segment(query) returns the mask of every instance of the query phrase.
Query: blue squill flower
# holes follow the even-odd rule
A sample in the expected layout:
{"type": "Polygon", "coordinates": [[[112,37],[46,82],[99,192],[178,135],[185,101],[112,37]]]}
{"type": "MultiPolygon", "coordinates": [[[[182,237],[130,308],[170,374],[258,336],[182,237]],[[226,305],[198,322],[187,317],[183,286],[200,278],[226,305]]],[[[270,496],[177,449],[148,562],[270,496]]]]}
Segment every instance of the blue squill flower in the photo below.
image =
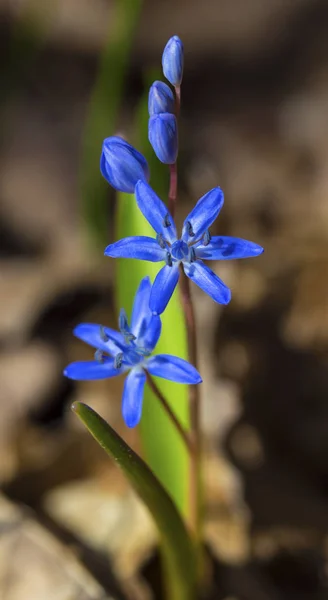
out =
{"type": "Polygon", "coordinates": [[[75,336],[97,349],[94,360],[75,362],[68,365],[64,371],[64,375],[73,380],[90,380],[110,378],[125,373],[129,373],[125,381],[122,403],[122,412],[125,423],[129,427],[135,427],[139,422],[141,417],[143,396],[146,379],[146,370],[152,375],[180,383],[199,384],[202,380],[197,370],[188,362],[175,356],[164,354],[151,356],[161,334],[161,321],[159,316],[152,314],[149,308],[149,301],[151,290],[150,278],[145,277],[141,282],[135,296],[130,327],[124,310],[121,311],[119,319],[119,332],[101,325],[84,323],[77,326],[74,330],[75,336]]]}
{"type": "Polygon", "coordinates": [[[163,72],[166,78],[172,85],[177,86],[181,84],[183,72],[183,67],[184,53],[183,44],[179,37],[175,35],[169,39],[164,49],[162,57],[162,62],[163,72]]]}
{"type": "Polygon", "coordinates": [[[165,83],[161,81],[155,81],[150,88],[149,92],[148,103],[148,110],[150,116],[161,113],[174,113],[175,109],[175,102],[173,93],[169,86],[165,83]]]}
{"type": "Polygon", "coordinates": [[[148,125],[148,136],[151,144],[158,159],[165,164],[173,164],[176,162],[178,151],[178,131],[176,118],[174,114],[168,113],[161,113],[159,114],[155,114],[150,117],[148,125]]]}
{"type": "Polygon", "coordinates": [[[103,143],[100,164],[100,169],[103,176],[116,190],[129,193],[134,193],[135,186],[138,180],[149,181],[149,169],[146,159],[131,145],[122,138],[118,136],[113,136],[105,139],[103,143]]]}
{"type": "Polygon", "coordinates": [[[142,236],[128,237],[108,246],[105,251],[105,255],[112,257],[132,258],[157,262],[165,261],[165,265],[156,276],[150,295],[150,309],[156,314],[161,314],[165,309],[179,280],[180,271],[179,266],[183,267],[185,274],[217,302],[221,304],[228,304],[231,298],[231,291],[216,274],[204,264],[203,260],[220,260],[253,257],[263,253],[263,248],[255,243],[234,237],[220,236],[210,237],[209,228],[217,217],[223,205],[224,198],[222,190],[218,187],[214,188],[202,197],[184,221],[181,238],[178,238],[175,224],[165,205],[159,198],[149,185],[139,180],[135,190],[136,198],[139,208],[156,233],[156,238],[142,236]]]}

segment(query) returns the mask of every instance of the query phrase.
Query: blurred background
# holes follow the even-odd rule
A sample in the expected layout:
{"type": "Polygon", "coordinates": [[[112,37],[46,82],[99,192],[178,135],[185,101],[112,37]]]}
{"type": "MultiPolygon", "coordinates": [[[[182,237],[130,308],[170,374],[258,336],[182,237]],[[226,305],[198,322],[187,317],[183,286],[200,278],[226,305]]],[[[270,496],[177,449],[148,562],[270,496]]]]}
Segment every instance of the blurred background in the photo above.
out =
{"type": "MultiPolygon", "coordinates": [[[[233,300],[224,310],[194,289],[200,340],[200,364],[203,377],[203,424],[205,435],[206,541],[216,561],[214,599],[265,600],[328,599],[328,276],[328,2],[324,0],[145,0],[136,21],[117,121],[98,131],[100,141],[94,138],[97,176],[101,139],[119,130],[129,136],[148,71],[159,67],[162,50],[169,36],[178,33],[186,46],[180,129],[179,180],[179,219],[210,188],[218,184],[225,190],[225,205],[213,232],[251,239],[265,247],[265,254],[255,260],[218,262],[214,269],[232,289],[233,300]]],[[[116,469],[69,412],[70,403],[77,399],[92,405],[138,450],[137,432],[125,429],[120,416],[121,381],[76,384],[61,377],[63,367],[72,360],[90,358],[90,351],[72,337],[72,327],[82,320],[115,324],[112,263],[86,232],[83,182],[86,169],[89,114],[102,114],[106,107],[92,104],[106,47],[121,34],[116,15],[121,0],[0,0],[1,87],[0,206],[0,537],[0,597],[6,600],[123,600],[127,592],[131,598],[152,598],[140,571],[151,579],[155,532],[150,518],[116,469]]],[[[109,243],[113,238],[112,224],[114,197],[107,185],[104,229],[109,243]]],[[[88,178],[88,195],[97,204],[97,186],[88,178]]],[[[109,90],[115,78],[110,71],[104,77],[109,90]]]]}

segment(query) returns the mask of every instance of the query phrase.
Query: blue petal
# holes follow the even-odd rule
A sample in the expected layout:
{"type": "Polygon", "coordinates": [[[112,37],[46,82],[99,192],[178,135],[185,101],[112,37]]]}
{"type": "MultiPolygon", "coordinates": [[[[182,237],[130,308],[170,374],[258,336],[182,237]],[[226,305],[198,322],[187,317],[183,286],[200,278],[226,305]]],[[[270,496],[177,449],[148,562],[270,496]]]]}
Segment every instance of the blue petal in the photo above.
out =
{"type": "Polygon", "coordinates": [[[145,236],[135,236],[124,238],[106,247],[104,255],[116,258],[118,257],[139,259],[154,262],[162,261],[165,260],[166,250],[160,247],[156,239],[145,236]]]}
{"type": "Polygon", "coordinates": [[[197,258],[209,260],[222,260],[254,257],[263,253],[264,249],[259,245],[250,241],[238,238],[226,236],[215,236],[217,237],[212,237],[210,243],[206,246],[201,242],[200,242],[194,246],[197,258]]]}
{"type": "Polygon", "coordinates": [[[156,314],[153,314],[148,322],[144,332],[138,339],[138,344],[142,346],[152,352],[157,343],[161,333],[161,328],[162,326],[160,317],[156,314]]]}
{"type": "Polygon", "coordinates": [[[165,309],[174,291],[179,279],[179,267],[177,263],[172,266],[166,265],[160,270],[155,279],[151,292],[149,305],[152,312],[156,314],[161,314],[165,309]]]}
{"type": "Polygon", "coordinates": [[[132,310],[131,325],[131,332],[138,338],[143,323],[145,318],[148,320],[151,316],[151,312],[149,308],[149,301],[151,290],[151,283],[150,278],[147,276],[142,279],[140,283],[137,291],[134,297],[134,301],[132,310]]]}
{"type": "Polygon", "coordinates": [[[179,86],[181,83],[183,71],[183,58],[184,60],[183,52],[184,54],[183,44],[179,37],[175,35],[169,39],[164,49],[162,57],[162,63],[163,71],[164,75],[172,85],[179,86]]]}
{"type": "Polygon", "coordinates": [[[192,263],[183,263],[184,270],[187,276],[217,302],[221,304],[228,304],[231,299],[231,291],[218,276],[201,261],[198,260],[192,263]]]}
{"type": "Polygon", "coordinates": [[[143,155],[121,137],[117,136],[113,136],[105,139],[103,143],[100,164],[100,169],[103,176],[114,188],[122,192],[133,193],[136,184],[139,179],[149,181],[149,171],[147,162],[143,155]]]}
{"type": "Polygon", "coordinates": [[[118,332],[110,328],[101,325],[90,323],[82,323],[75,327],[73,332],[75,336],[96,349],[99,349],[113,356],[125,349],[125,344],[123,336],[118,332]]]}
{"type": "Polygon", "coordinates": [[[153,315],[149,307],[149,302],[151,290],[151,283],[149,277],[145,277],[141,282],[135,296],[133,307],[131,323],[131,330],[137,339],[137,344],[151,351],[155,346],[159,338],[161,331],[161,321],[159,317],[155,315],[153,315]]]}
{"type": "Polygon", "coordinates": [[[179,383],[192,384],[197,384],[202,382],[202,378],[196,368],[188,362],[178,357],[165,354],[161,354],[150,358],[147,360],[146,367],[150,374],[179,383]]]}
{"type": "Polygon", "coordinates": [[[148,125],[148,137],[151,144],[158,159],[165,164],[174,164],[176,161],[178,153],[178,132],[177,121],[175,115],[171,113],[159,113],[150,117],[148,125]]]}
{"type": "Polygon", "coordinates": [[[104,362],[99,362],[95,360],[91,361],[80,361],[69,364],[64,371],[64,375],[69,378],[75,380],[91,380],[111,378],[120,374],[126,370],[126,366],[120,369],[116,369],[113,365],[113,360],[108,360],[104,359],[104,362]]]}
{"type": "Polygon", "coordinates": [[[176,227],[173,219],[168,212],[167,208],[150,186],[142,181],[139,181],[136,186],[135,191],[136,198],[139,208],[157,234],[162,234],[165,239],[172,243],[177,239],[176,227]],[[171,224],[167,227],[165,226],[166,216],[171,224]]]}
{"type": "Polygon", "coordinates": [[[217,217],[224,203],[224,196],[221,188],[217,187],[211,190],[200,199],[185,220],[183,226],[182,239],[185,241],[196,241],[211,225],[217,217]],[[190,237],[188,223],[191,225],[194,235],[190,237]]]}
{"type": "Polygon", "coordinates": [[[146,378],[144,371],[137,369],[132,369],[125,381],[124,386],[122,404],[122,412],[123,418],[127,426],[131,428],[136,426],[139,422],[141,417],[142,409],[143,395],[146,378]]]}

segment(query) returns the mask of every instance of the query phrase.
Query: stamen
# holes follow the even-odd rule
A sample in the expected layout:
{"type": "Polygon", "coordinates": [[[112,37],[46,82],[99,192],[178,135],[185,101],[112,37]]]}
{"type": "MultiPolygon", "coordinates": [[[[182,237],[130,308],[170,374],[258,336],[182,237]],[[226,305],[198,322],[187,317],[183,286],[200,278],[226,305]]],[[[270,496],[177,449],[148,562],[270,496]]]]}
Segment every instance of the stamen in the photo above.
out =
{"type": "Polygon", "coordinates": [[[172,258],[170,252],[167,252],[166,255],[165,261],[167,266],[173,267],[172,266],[172,258]]]}
{"type": "Polygon", "coordinates": [[[100,363],[104,363],[104,354],[102,350],[98,349],[95,353],[94,356],[95,360],[100,363]]]}
{"type": "Polygon", "coordinates": [[[206,230],[203,237],[203,245],[206,246],[210,243],[211,239],[211,236],[209,230],[206,230]]]}
{"type": "Polygon", "coordinates": [[[114,367],[115,369],[119,369],[121,368],[124,356],[125,355],[121,352],[116,355],[114,359],[114,367]]]}
{"type": "Polygon", "coordinates": [[[109,341],[109,337],[106,333],[104,328],[105,327],[101,325],[100,328],[100,336],[102,340],[102,341],[107,342],[109,341]]]}
{"type": "Polygon", "coordinates": [[[166,228],[170,226],[171,224],[170,220],[169,213],[167,213],[164,218],[163,223],[164,227],[166,228]]]}
{"type": "Polygon", "coordinates": [[[129,332],[124,331],[123,334],[125,341],[128,343],[133,341],[136,340],[136,336],[129,332]]]}
{"type": "Polygon", "coordinates": [[[193,230],[192,225],[190,221],[187,221],[186,226],[187,232],[190,237],[194,237],[195,234],[193,230]]]}
{"type": "Polygon", "coordinates": [[[189,260],[191,263],[196,261],[197,257],[196,259],[196,253],[194,248],[192,247],[190,247],[189,252],[189,260]]]}
{"type": "Polygon", "coordinates": [[[152,353],[151,352],[149,349],[140,347],[136,347],[135,352],[136,350],[136,353],[142,356],[148,356],[152,353]]]}
{"type": "Polygon", "coordinates": [[[157,242],[162,249],[164,249],[166,248],[166,244],[164,239],[163,234],[159,233],[158,235],[157,233],[156,240],[157,242]]]}

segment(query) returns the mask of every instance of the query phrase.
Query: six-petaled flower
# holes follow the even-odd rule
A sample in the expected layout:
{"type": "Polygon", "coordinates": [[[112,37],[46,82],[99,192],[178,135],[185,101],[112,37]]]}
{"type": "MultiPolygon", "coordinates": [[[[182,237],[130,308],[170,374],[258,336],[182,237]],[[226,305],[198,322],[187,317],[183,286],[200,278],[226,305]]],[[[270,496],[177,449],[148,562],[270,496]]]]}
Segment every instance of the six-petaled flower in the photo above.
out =
{"type": "Polygon", "coordinates": [[[122,402],[122,412],[125,423],[129,428],[137,425],[141,417],[144,388],[146,381],[146,370],[152,375],[180,383],[191,384],[199,384],[202,380],[196,368],[186,361],[178,357],[165,354],[151,356],[160,336],[161,330],[161,321],[159,316],[153,315],[149,308],[149,299],[151,291],[151,284],[149,278],[145,277],[141,282],[135,296],[130,327],[124,310],[121,311],[119,319],[119,332],[97,324],[84,323],[77,326],[74,331],[75,336],[97,349],[93,360],[74,362],[67,366],[64,373],[68,378],[76,380],[90,380],[110,378],[123,373],[129,373],[125,381],[122,402]]]}
{"type": "Polygon", "coordinates": [[[221,304],[227,304],[231,298],[231,291],[216,274],[204,264],[203,260],[215,260],[245,258],[257,256],[263,252],[263,248],[258,244],[238,238],[223,236],[210,236],[209,228],[217,217],[223,205],[224,198],[222,190],[218,187],[212,189],[200,199],[184,221],[181,238],[178,238],[175,223],[167,208],[150,186],[143,181],[139,181],[136,186],[135,191],[137,203],[141,211],[156,233],[156,238],[142,236],[128,237],[108,246],[105,251],[105,255],[112,257],[134,258],[154,262],[164,261],[165,265],[156,276],[150,295],[150,309],[155,314],[161,314],[165,309],[179,280],[180,271],[179,266],[183,267],[185,274],[217,302],[221,304]]]}

